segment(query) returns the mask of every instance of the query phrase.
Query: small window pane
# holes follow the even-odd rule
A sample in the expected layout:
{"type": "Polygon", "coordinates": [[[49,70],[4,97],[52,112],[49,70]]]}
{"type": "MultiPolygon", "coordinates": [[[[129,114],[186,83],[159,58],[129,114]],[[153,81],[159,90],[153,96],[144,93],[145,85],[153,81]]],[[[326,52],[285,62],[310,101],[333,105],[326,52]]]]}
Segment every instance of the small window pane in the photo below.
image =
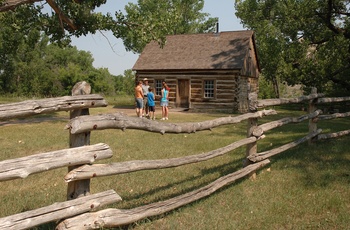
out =
{"type": "Polygon", "coordinates": [[[214,80],[208,80],[204,81],[204,97],[207,98],[214,98],[214,80]]]}
{"type": "Polygon", "coordinates": [[[155,83],[156,95],[160,96],[161,95],[162,85],[163,80],[156,80],[155,83]]]}

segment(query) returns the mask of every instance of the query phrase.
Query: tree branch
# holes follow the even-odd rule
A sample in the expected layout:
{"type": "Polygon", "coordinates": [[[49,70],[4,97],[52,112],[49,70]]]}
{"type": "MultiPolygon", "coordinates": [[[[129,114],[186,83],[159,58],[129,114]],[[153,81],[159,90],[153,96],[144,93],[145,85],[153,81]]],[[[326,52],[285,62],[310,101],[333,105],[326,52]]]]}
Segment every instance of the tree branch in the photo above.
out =
{"type": "Polygon", "coordinates": [[[58,15],[60,22],[62,28],[63,28],[62,21],[63,21],[68,24],[69,27],[73,30],[77,30],[77,27],[71,19],[66,16],[55,2],[54,0],[46,0],[47,2],[56,13],[58,15]]]}
{"type": "Polygon", "coordinates": [[[8,0],[1,4],[0,7],[0,12],[4,12],[12,10],[21,5],[26,4],[30,4],[35,2],[39,2],[42,0],[8,0]]]}
{"type": "Polygon", "coordinates": [[[322,19],[320,20],[323,20],[325,25],[333,32],[336,34],[342,34],[348,39],[350,39],[349,33],[345,32],[347,31],[336,26],[332,23],[332,19],[333,11],[332,12],[333,6],[333,0],[328,0],[327,3],[327,8],[325,13],[323,14],[319,12],[316,11],[316,15],[322,19]]]}

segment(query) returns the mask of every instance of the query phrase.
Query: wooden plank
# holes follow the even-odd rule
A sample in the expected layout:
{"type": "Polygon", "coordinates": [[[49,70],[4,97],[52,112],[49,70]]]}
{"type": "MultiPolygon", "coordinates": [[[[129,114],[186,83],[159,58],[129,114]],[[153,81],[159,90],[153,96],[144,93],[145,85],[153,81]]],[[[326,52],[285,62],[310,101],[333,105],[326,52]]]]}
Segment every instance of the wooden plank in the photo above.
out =
{"type": "Polygon", "coordinates": [[[256,142],[257,137],[250,137],[238,141],[224,147],[205,153],[183,157],[178,158],[155,160],[137,160],[133,161],[123,162],[108,164],[101,164],[85,165],[75,169],[69,172],[65,177],[66,182],[103,176],[107,176],[138,171],[143,170],[161,169],[173,167],[177,167],[183,165],[205,161],[209,160],[227,153],[241,146],[256,142]]]}
{"type": "Polygon", "coordinates": [[[255,164],[252,164],[240,170],[222,177],[207,185],[201,188],[167,200],[155,203],[153,203],[143,206],[128,210],[122,209],[107,209],[93,213],[88,213],[65,220],[56,227],[56,230],[79,229],[91,229],[112,228],[132,223],[145,218],[162,214],[203,198],[212,194],[225,186],[233,183],[237,180],[246,176],[270,163],[269,159],[255,164]]]}
{"type": "Polygon", "coordinates": [[[97,160],[104,159],[112,157],[112,151],[108,145],[100,143],[95,145],[72,148],[50,152],[38,154],[20,158],[14,159],[5,160],[0,162],[0,181],[9,180],[19,178],[26,178],[28,175],[62,167],[66,167],[70,165],[74,165],[89,164],[97,160]]]}
{"type": "Polygon", "coordinates": [[[0,218],[0,230],[17,230],[28,229],[40,225],[54,221],[56,221],[74,216],[94,210],[106,205],[115,203],[122,200],[120,196],[116,192],[112,190],[108,190],[97,194],[91,195],[68,201],[53,204],[49,206],[29,211],[24,212],[10,216],[6,217],[0,218]]]}
{"type": "Polygon", "coordinates": [[[162,134],[167,133],[193,133],[197,131],[208,130],[222,125],[238,123],[249,118],[267,116],[267,115],[276,114],[276,110],[263,110],[255,113],[248,113],[232,117],[231,116],[219,118],[208,121],[199,122],[175,123],[167,123],[149,120],[147,119],[141,119],[134,117],[129,117],[122,113],[107,114],[91,116],[83,116],[72,119],[66,127],[72,134],[81,133],[93,130],[116,129],[120,129],[124,130],[128,128],[132,129],[143,130],[151,132],[157,132],[162,134]]]}
{"type": "Polygon", "coordinates": [[[35,115],[55,112],[60,111],[69,111],[75,109],[89,108],[98,107],[103,107],[107,106],[107,103],[102,96],[93,94],[91,95],[69,96],[43,99],[39,100],[29,100],[17,103],[3,104],[0,105],[0,120],[31,116],[35,115]]]}

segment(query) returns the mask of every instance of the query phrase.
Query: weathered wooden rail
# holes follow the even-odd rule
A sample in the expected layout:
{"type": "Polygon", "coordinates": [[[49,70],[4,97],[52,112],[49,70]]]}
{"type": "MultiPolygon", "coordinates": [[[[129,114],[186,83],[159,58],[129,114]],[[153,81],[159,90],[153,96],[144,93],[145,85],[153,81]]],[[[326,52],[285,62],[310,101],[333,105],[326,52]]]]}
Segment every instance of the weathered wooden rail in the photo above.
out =
{"type": "MultiPolygon", "coordinates": [[[[309,102],[309,113],[303,116],[286,118],[259,125],[257,121],[260,117],[275,114],[275,110],[271,109],[248,113],[233,117],[225,117],[203,122],[189,123],[163,123],[155,122],[145,119],[138,119],[118,113],[93,116],[89,115],[88,108],[98,107],[107,105],[103,98],[97,95],[85,95],[29,101],[4,105],[0,105],[0,119],[9,119],[59,111],[71,111],[69,124],[65,127],[70,131],[70,139],[69,148],[15,159],[10,159],[0,162],[0,182],[20,178],[25,178],[29,175],[67,166],[70,171],[63,177],[68,184],[67,193],[67,201],[6,217],[0,218],[0,229],[25,229],[55,221],[60,221],[56,229],[96,229],[119,226],[132,223],[147,217],[159,215],[207,196],[227,185],[233,183],[238,179],[251,175],[257,170],[269,163],[268,158],[294,147],[306,141],[338,137],[342,135],[348,135],[350,130],[345,130],[335,133],[321,134],[322,130],[317,129],[317,121],[348,117],[350,112],[325,115],[321,115],[321,111],[316,108],[317,104],[335,102],[349,101],[350,97],[336,98],[322,98],[323,94],[312,94],[294,99],[284,99],[262,100],[255,103],[259,108],[291,103],[300,103],[309,102]],[[122,199],[117,193],[111,190],[97,194],[90,194],[90,178],[107,176],[144,170],[169,168],[206,161],[223,155],[237,148],[247,145],[247,159],[244,167],[236,172],[226,175],[199,189],[162,201],[128,210],[114,209],[94,210],[108,204],[117,202],[122,199]],[[107,144],[89,145],[90,132],[95,130],[110,129],[136,129],[163,134],[180,133],[192,133],[211,129],[223,125],[238,123],[244,121],[248,121],[247,137],[215,150],[200,154],[170,159],[154,160],[142,160],[104,164],[94,164],[98,160],[112,157],[112,152],[107,144]],[[307,119],[312,125],[305,137],[284,145],[258,154],[256,146],[259,140],[265,137],[267,131],[285,125],[293,123],[299,123],[307,119]]],[[[78,93],[90,92],[90,90],[77,90],[78,93]]]]}

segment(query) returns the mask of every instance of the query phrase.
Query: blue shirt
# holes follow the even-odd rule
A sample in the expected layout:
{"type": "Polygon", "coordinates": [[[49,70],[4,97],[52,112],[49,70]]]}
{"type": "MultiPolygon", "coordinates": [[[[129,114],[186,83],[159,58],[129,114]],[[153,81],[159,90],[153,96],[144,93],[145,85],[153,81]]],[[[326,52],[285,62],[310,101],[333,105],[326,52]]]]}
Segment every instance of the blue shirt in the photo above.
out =
{"type": "Polygon", "coordinates": [[[149,106],[155,106],[154,96],[153,92],[149,92],[147,95],[148,103],[149,106]]]}
{"type": "Polygon", "coordinates": [[[167,101],[167,95],[169,91],[165,89],[164,88],[163,94],[163,98],[162,96],[161,101],[167,101]]]}

